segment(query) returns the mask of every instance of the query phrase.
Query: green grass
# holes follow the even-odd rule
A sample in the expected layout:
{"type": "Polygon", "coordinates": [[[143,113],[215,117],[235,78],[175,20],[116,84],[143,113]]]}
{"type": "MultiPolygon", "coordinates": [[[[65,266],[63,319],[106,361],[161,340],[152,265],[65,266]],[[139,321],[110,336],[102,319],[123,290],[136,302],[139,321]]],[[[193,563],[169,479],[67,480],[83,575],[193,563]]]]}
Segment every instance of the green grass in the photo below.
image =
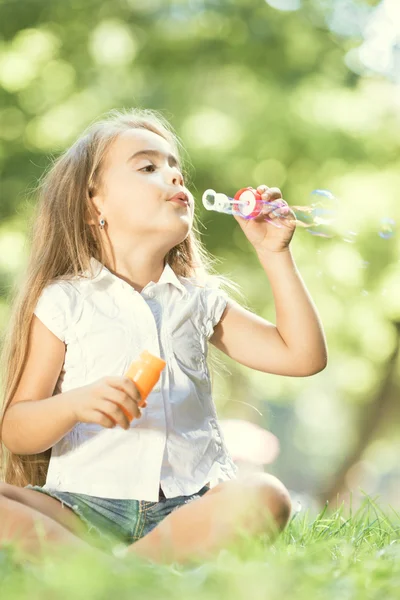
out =
{"type": "Polygon", "coordinates": [[[110,558],[110,564],[106,565],[86,554],[62,550],[47,556],[42,565],[16,563],[12,546],[0,551],[0,600],[26,599],[32,600],[85,599],[156,599],[168,600],[172,598],[246,600],[310,600],[316,598],[341,600],[400,599],[400,571],[399,516],[390,508],[384,511],[371,498],[365,497],[362,505],[354,514],[343,506],[331,513],[325,508],[315,519],[302,512],[295,514],[285,532],[271,545],[262,539],[244,539],[234,547],[223,551],[212,561],[200,562],[185,567],[177,564],[166,566],[156,565],[130,557],[124,561],[110,558]]]}

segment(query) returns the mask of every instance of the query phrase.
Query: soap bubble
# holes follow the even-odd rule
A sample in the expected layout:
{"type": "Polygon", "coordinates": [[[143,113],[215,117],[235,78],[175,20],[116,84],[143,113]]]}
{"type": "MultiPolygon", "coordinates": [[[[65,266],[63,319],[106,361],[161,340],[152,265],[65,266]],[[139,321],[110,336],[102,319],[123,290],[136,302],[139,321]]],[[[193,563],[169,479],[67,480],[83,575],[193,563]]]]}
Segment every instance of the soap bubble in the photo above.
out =
{"type": "Polygon", "coordinates": [[[331,238],[336,235],[334,226],[337,219],[339,203],[336,197],[329,190],[319,189],[311,191],[310,198],[310,204],[307,206],[296,206],[292,208],[297,220],[297,224],[306,228],[307,232],[315,236],[331,238]]]}
{"type": "Polygon", "coordinates": [[[306,229],[306,231],[313,235],[318,237],[331,238],[335,236],[335,232],[333,230],[331,225],[329,223],[328,225],[324,224],[314,224],[312,228],[311,227],[306,229]]]}
{"type": "Polygon", "coordinates": [[[308,226],[313,225],[314,221],[314,217],[313,216],[311,207],[303,206],[293,206],[292,209],[296,217],[296,219],[300,224],[304,226],[308,226]]]}
{"type": "Polygon", "coordinates": [[[390,218],[386,217],[381,219],[378,233],[381,238],[385,239],[389,239],[394,236],[395,230],[395,226],[396,224],[394,220],[390,218]]]}
{"type": "Polygon", "coordinates": [[[313,201],[313,205],[317,206],[332,207],[337,207],[337,200],[333,193],[328,190],[322,189],[316,189],[311,192],[310,196],[313,201]]]}
{"type": "Polygon", "coordinates": [[[312,214],[317,223],[320,221],[322,222],[327,220],[331,221],[337,218],[339,204],[337,199],[330,191],[321,189],[315,189],[310,195],[312,214]]]}

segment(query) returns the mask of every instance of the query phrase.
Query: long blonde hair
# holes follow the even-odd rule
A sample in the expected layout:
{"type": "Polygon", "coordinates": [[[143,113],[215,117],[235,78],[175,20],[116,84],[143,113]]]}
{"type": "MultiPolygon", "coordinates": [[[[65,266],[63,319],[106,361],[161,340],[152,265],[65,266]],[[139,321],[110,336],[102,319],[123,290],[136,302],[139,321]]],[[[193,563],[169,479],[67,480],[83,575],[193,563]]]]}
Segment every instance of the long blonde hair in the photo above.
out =
{"type": "MultiPolygon", "coordinates": [[[[17,455],[10,452],[1,441],[1,431],[5,413],[19,385],[27,355],[29,334],[34,310],[43,290],[47,284],[56,279],[67,279],[89,268],[92,255],[104,265],[105,253],[99,228],[89,225],[88,220],[98,221],[93,204],[89,201],[91,193],[99,184],[102,166],[107,150],[119,134],[131,128],[147,129],[165,138],[179,157],[182,145],[168,121],[158,112],[146,109],[135,109],[127,111],[113,110],[100,120],[90,125],[73,145],[55,160],[37,187],[39,198],[29,233],[30,254],[24,277],[11,291],[11,313],[8,326],[3,334],[0,362],[2,370],[3,392],[2,412],[0,420],[0,479],[8,483],[22,487],[28,484],[44,485],[51,453],[51,448],[42,453],[29,455],[17,455]]],[[[207,253],[200,240],[196,223],[185,240],[170,250],[165,259],[179,277],[217,277],[231,288],[235,287],[227,278],[218,276],[213,266],[216,261],[207,253]]]]}

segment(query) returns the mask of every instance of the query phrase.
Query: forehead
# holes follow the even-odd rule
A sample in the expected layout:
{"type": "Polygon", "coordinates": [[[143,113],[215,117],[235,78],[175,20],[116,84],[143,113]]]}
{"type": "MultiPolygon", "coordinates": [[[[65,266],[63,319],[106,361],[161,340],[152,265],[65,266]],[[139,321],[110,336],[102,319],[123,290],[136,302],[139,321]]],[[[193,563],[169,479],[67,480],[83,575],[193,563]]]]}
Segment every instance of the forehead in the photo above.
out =
{"type": "Polygon", "coordinates": [[[112,144],[109,150],[106,162],[110,165],[124,161],[124,162],[133,154],[139,151],[149,149],[156,150],[165,154],[172,154],[176,155],[176,152],[169,142],[159,135],[151,131],[144,129],[133,129],[133,128],[120,133],[112,144]]]}

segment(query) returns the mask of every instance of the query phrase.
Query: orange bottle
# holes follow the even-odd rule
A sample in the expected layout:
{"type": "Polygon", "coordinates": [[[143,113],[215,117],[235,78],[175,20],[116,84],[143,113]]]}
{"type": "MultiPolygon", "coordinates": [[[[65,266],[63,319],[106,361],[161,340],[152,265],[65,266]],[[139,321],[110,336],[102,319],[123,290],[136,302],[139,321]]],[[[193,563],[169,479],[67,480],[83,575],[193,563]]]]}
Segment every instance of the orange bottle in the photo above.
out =
{"type": "Polygon", "coordinates": [[[137,387],[141,397],[141,401],[138,406],[143,406],[143,403],[159,379],[160,375],[166,364],[164,360],[151,354],[147,351],[143,351],[138,360],[133,361],[125,375],[133,380],[137,387]]]}

